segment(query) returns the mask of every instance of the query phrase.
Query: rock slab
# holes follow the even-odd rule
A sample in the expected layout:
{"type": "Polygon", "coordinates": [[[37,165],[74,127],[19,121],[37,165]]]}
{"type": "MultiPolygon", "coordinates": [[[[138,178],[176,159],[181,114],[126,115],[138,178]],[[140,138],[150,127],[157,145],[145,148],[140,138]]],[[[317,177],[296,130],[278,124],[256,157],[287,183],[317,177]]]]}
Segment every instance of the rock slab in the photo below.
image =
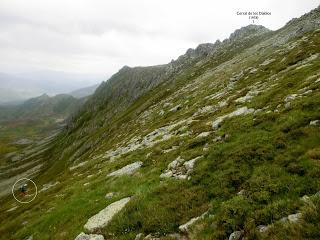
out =
{"type": "Polygon", "coordinates": [[[92,234],[86,234],[82,232],[83,233],[81,233],[74,239],[77,240],[104,240],[104,237],[102,235],[92,234]]]}
{"type": "Polygon", "coordinates": [[[127,197],[113,203],[109,205],[98,213],[90,218],[84,226],[84,229],[88,231],[88,232],[92,232],[98,229],[105,227],[112,219],[117,213],[121,211],[130,200],[130,197],[127,197]]]}
{"type": "Polygon", "coordinates": [[[128,175],[132,174],[138,170],[143,164],[143,162],[140,161],[136,162],[135,162],[124,167],[113,172],[107,175],[110,176],[115,176],[128,175]]]}

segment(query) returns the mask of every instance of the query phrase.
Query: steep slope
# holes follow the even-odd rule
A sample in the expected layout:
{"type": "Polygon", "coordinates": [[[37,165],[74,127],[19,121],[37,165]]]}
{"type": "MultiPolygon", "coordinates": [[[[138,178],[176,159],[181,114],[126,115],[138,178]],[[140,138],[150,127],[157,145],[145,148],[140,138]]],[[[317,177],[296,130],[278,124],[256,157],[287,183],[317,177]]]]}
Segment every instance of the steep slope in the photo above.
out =
{"type": "Polygon", "coordinates": [[[106,82],[101,85],[81,110],[69,123],[66,130],[53,139],[44,155],[37,155],[38,159],[46,160],[44,167],[33,178],[41,190],[35,201],[26,206],[17,204],[9,197],[1,199],[1,213],[3,217],[0,227],[0,236],[6,239],[23,239],[31,236],[35,239],[74,239],[83,231],[100,235],[100,239],[231,239],[319,239],[320,181],[319,149],[320,143],[319,127],[320,119],[320,8],[313,11],[289,23],[278,31],[272,32],[260,26],[249,26],[236,31],[229,39],[213,44],[203,44],[168,64],[151,67],[123,68],[106,82]]]}

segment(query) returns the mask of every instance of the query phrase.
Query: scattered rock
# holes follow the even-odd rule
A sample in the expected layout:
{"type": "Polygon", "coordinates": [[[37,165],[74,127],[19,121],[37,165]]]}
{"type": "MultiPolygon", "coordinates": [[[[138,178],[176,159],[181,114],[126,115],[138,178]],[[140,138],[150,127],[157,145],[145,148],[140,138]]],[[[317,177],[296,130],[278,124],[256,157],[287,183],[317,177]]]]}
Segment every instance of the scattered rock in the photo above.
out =
{"type": "MultiPolygon", "coordinates": [[[[175,130],[173,133],[173,129],[183,124],[191,124],[192,120],[192,118],[188,118],[171,124],[154,130],[142,138],[138,137],[140,138],[135,137],[130,140],[128,145],[126,146],[119,147],[115,150],[109,149],[111,150],[107,151],[103,158],[110,158],[110,160],[114,160],[124,154],[140,149],[148,148],[153,146],[156,144],[169,139],[173,136],[176,135],[179,130],[175,130]]],[[[186,134],[181,134],[180,137],[183,136],[190,134],[188,133],[184,133],[186,134]]]]}
{"type": "Polygon", "coordinates": [[[166,171],[160,175],[160,178],[169,178],[173,176],[173,172],[171,170],[167,170],[169,171],[166,171]]]}
{"type": "Polygon", "coordinates": [[[74,239],[77,240],[104,240],[104,237],[102,235],[92,234],[86,234],[82,232],[74,239]]]}
{"type": "Polygon", "coordinates": [[[229,134],[224,134],[222,136],[218,136],[212,140],[214,141],[212,142],[219,142],[227,140],[230,136],[229,134]]]}
{"type": "Polygon", "coordinates": [[[167,102],[163,104],[163,106],[164,108],[168,107],[172,105],[172,103],[169,103],[167,102]]]}
{"type": "Polygon", "coordinates": [[[210,106],[205,106],[201,108],[195,113],[194,112],[194,116],[201,115],[199,114],[212,113],[214,112],[218,109],[214,106],[208,105],[210,106]]]}
{"type": "Polygon", "coordinates": [[[239,196],[243,196],[245,194],[245,190],[244,189],[240,190],[237,194],[239,196]]]}
{"type": "Polygon", "coordinates": [[[232,233],[231,233],[229,237],[229,240],[239,240],[241,237],[241,231],[236,231],[232,233]]]}
{"type": "Polygon", "coordinates": [[[178,105],[174,107],[169,110],[171,112],[175,112],[181,109],[182,107],[181,103],[180,105],[179,103],[178,105]]]}
{"type": "Polygon", "coordinates": [[[33,235],[30,236],[24,239],[27,240],[33,240],[33,235]]]}
{"type": "Polygon", "coordinates": [[[281,223],[285,223],[285,222],[289,221],[288,218],[289,217],[284,217],[279,220],[281,223]]]}
{"type": "Polygon", "coordinates": [[[142,240],[144,236],[144,234],[142,233],[140,233],[136,235],[135,240],[142,240]]]}
{"type": "Polygon", "coordinates": [[[87,186],[91,183],[88,182],[86,183],[84,183],[83,186],[87,186]]]}
{"type": "Polygon", "coordinates": [[[110,199],[115,196],[115,193],[114,192],[110,192],[106,194],[105,197],[106,199],[110,199]]]}
{"type": "Polygon", "coordinates": [[[235,100],[235,102],[240,103],[250,102],[251,99],[256,96],[261,92],[257,90],[252,90],[250,91],[246,94],[246,95],[235,100]]]}
{"type": "Polygon", "coordinates": [[[191,219],[186,223],[180,226],[179,225],[179,230],[182,232],[186,233],[188,232],[190,227],[196,222],[204,218],[208,213],[209,212],[206,212],[202,214],[202,215],[191,219]]]}
{"type": "Polygon", "coordinates": [[[212,128],[214,129],[218,129],[219,128],[221,123],[227,118],[235,117],[236,116],[249,114],[254,112],[254,109],[250,108],[249,109],[245,106],[246,107],[242,107],[230,113],[223,116],[218,117],[212,124],[212,128]]]}
{"type": "Polygon", "coordinates": [[[296,99],[298,96],[298,94],[290,94],[292,95],[288,95],[285,99],[285,101],[286,103],[296,99]]]}
{"type": "Polygon", "coordinates": [[[14,144],[21,145],[27,145],[33,143],[33,141],[29,139],[23,138],[25,139],[21,139],[15,142],[14,144]]]}
{"type": "Polygon", "coordinates": [[[202,138],[207,137],[212,133],[210,132],[203,132],[199,134],[199,136],[198,134],[196,138],[202,138]]]}
{"type": "Polygon", "coordinates": [[[51,188],[61,183],[58,181],[54,183],[48,183],[43,185],[43,187],[39,192],[39,193],[45,191],[46,191],[51,188]]]}
{"type": "Polygon", "coordinates": [[[306,195],[305,195],[300,199],[306,203],[309,203],[310,201],[310,197],[306,195]]]}
{"type": "Polygon", "coordinates": [[[162,152],[165,153],[167,153],[175,150],[178,149],[178,146],[172,146],[171,148],[163,150],[162,152]]]}
{"type": "Polygon", "coordinates": [[[139,169],[140,169],[143,164],[143,162],[139,161],[137,162],[135,162],[126,166],[111,173],[106,176],[117,176],[126,175],[130,175],[134,173],[139,169]]]}
{"type": "Polygon", "coordinates": [[[160,238],[153,237],[150,233],[149,235],[148,235],[143,239],[148,240],[160,240],[160,238]]]}
{"type": "Polygon", "coordinates": [[[261,62],[260,66],[264,66],[268,65],[276,60],[274,59],[269,59],[265,60],[262,64],[261,62]]]}
{"type": "Polygon", "coordinates": [[[15,206],[11,208],[6,211],[7,212],[11,212],[17,209],[19,207],[15,206]]]}
{"type": "Polygon", "coordinates": [[[255,68],[251,68],[249,72],[251,74],[256,73],[258,70],[255,68]]]}
{"type": "Polygon", "coordinates": [[[312,120],[314,121],[310,121],[310,125],[313,126],[319,125],[320,124],[320,120],[312,120]]]}
{"type": "Polygon", "coordinates": [[[88,161],[84,161],[82,162],[77,165],[70,167],[69,170],[71,171],[75,169],[79,168],[85,165],[85,163],[86,165],[88,161]]]}
{"type": "Polygon", "coordinates": [[[184,162],[183,166],[186,168],[187,172],[188,173],[193,170],[195,164],[197,160],[201,159],[202,157],[203,156],[199,156],[195,158],[188,161],[184,162]]]}
{"type": "Polygon", "coordinates": [[[262,233],[263,233],[267,231],[268,231],[269,227],[265,225],[259,225],[257,228],[258,231],[262,233]]]}
{"type": "Polygon", "coordinates": [[[92,232],[98,229],[105,227],[112,219],[117,213],[121,211],[130,200],[130,197],[127,197],[113,203],[109,205],[104,209],[102,210],[97,214],[90,218],[84,226],[85,230],[92,232]]]}
{"type": "Polygon", "coordinates": [[[302,217],[302,214],[300,213],[295,213],[297,214],[292,214],[288,216],[288,218],[289,222],[293,223],[297,223],[302,217]]]}
{"type": "Polygon", "coordinates": [[[188,161],[186,161],[179,156],[179,157],[170,163],[169,163],[167,168],[164,173],[163,172],[160,176],[160,178],[168,178],[172,177],[181,180],[189,179],[188,175],[193,169],[195,162],[204,156],[199,156],[195,158],[188,161]]]}

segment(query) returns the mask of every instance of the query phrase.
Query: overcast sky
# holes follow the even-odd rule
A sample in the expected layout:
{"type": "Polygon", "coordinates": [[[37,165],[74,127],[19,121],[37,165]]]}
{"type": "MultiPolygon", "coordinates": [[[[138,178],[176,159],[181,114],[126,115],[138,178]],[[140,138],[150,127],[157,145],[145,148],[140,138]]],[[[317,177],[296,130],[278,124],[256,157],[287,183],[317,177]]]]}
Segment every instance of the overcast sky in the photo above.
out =
{"type": "Polygon", "coordinates": [[[219,1],[207,0],[47,0],[0,0],[0,72],[14,73],[18,72],[44,70],[51,70],[71,72],[110,75],[115,72],[124,65],[135,66],[141,66],[167,63],[185,52],[190,47],[195,48],[198,44],[226,38],[236,29],[252,23],[247,17],[235,15],[237,11],[270,11],[273,15],[260,18],[257,23],[265,26],[273,30],[280,28],[293,17],[298,17],[319,5],[319,0],[225,0],[219,1]]]}

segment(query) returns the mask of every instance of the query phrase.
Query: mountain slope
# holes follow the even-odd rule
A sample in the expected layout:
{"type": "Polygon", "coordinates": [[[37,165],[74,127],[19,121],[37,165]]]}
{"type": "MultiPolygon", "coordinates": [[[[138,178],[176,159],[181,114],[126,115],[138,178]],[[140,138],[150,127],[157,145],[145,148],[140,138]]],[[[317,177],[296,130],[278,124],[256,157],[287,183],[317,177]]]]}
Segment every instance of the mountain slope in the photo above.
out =
{"type": "Polygon", "coordinates": [[[0,227],[0,236],[6,239],[22,239],[32,235],[34,239],[73,239],[82,231],[98,233],[106,239],[221,239],[239,236],[249,239],[319,239],[320,181],[319,149],[320,93],[320,13],[318,8],[274,32],[252,25],[238,30],[225,41],[202,45],[166,65],[133,68],[125,67],[100,86],[62,133],[51,140],[43,155],[36,155],[36,160],[44,164],[38,174],[32,175],[40,189],[44,189],[35,200],[27,206],[18,205],[9,197],[1,199],[1,212],[4,219],[0,227]],[[93,216],[112,203],[120,208],[118,200],[128,202],[108,223],[92,230],[93,216]]]}

